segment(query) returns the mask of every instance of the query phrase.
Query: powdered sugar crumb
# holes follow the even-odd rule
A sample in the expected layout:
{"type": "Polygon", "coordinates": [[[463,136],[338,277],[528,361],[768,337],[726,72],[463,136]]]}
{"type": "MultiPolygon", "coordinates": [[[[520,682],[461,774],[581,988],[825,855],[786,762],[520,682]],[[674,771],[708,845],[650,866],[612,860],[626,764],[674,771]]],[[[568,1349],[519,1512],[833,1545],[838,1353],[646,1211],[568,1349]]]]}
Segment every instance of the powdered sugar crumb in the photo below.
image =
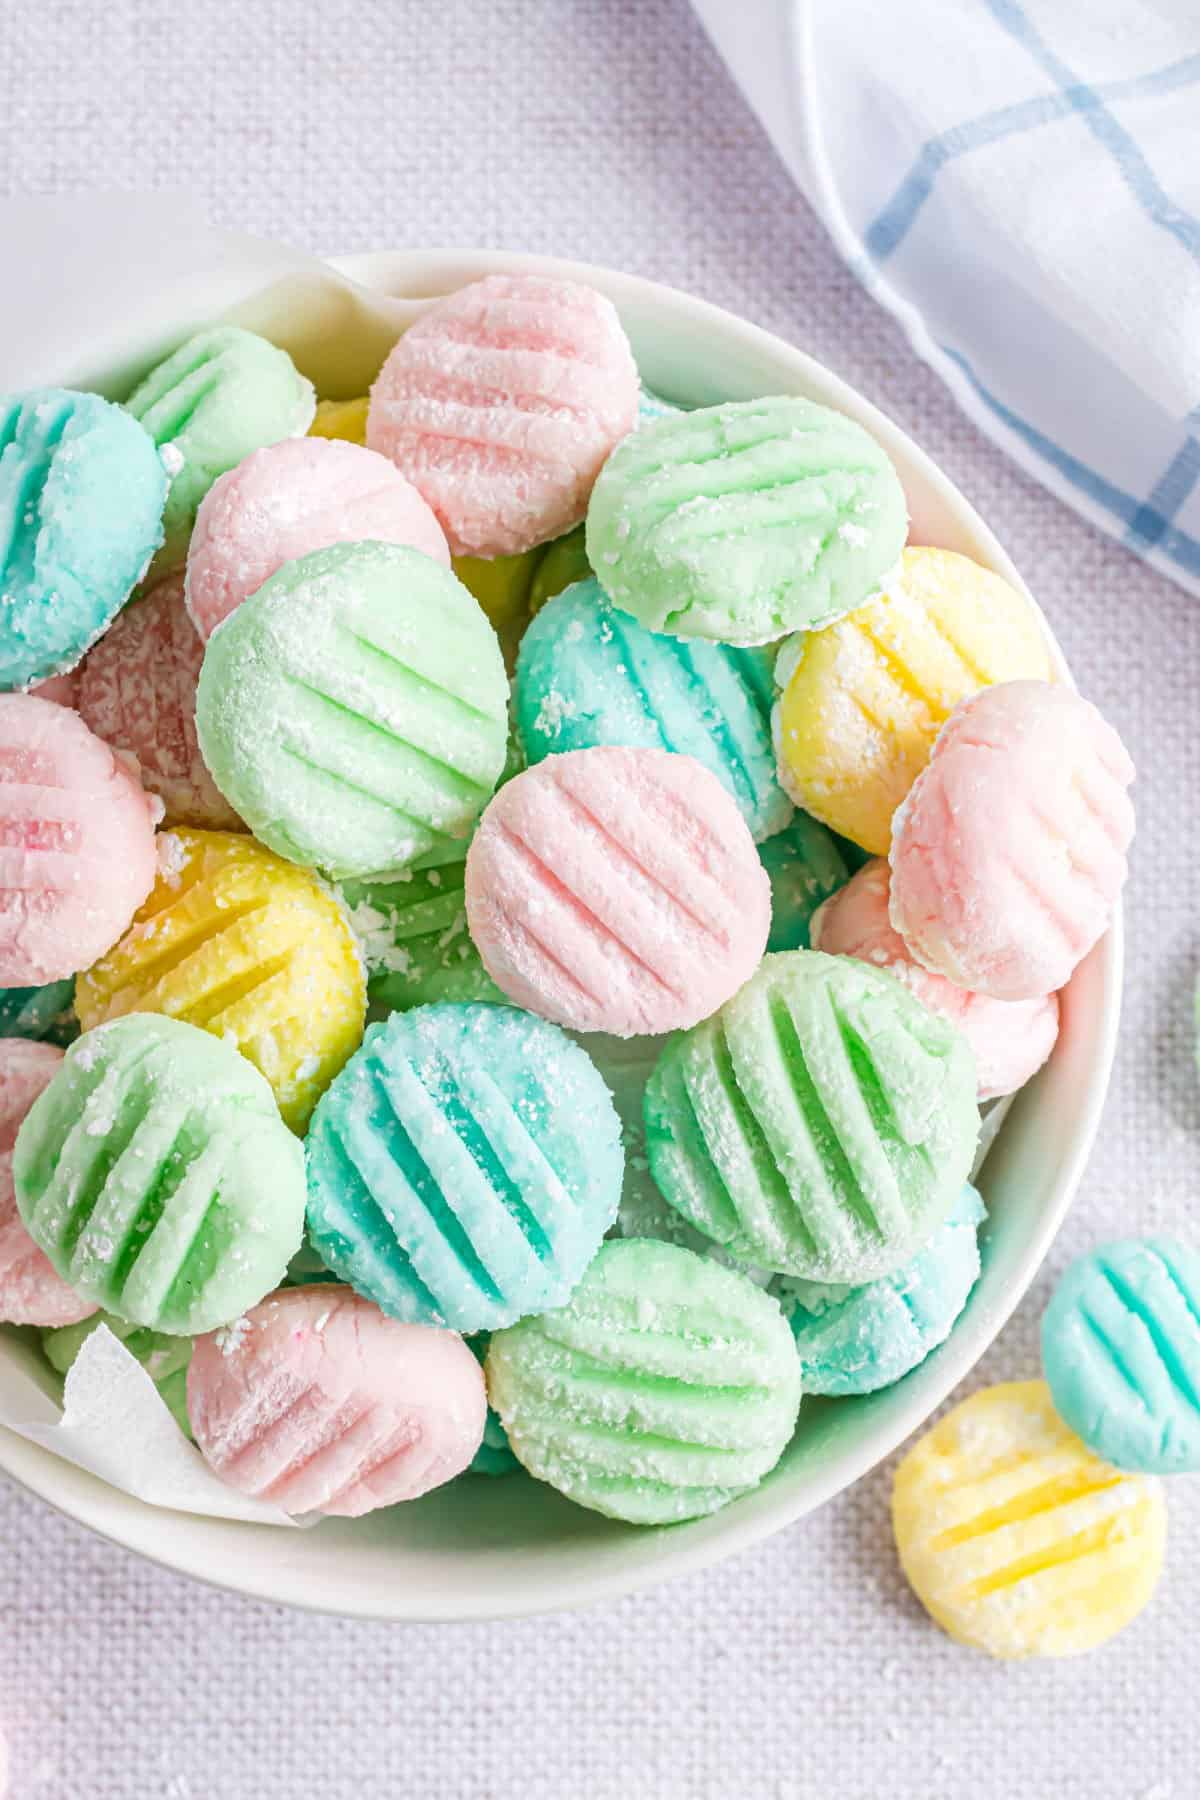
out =
{"type": "Polygon", "coordinates": [[[241,1349],[253,1327],[249,1317],[243,1316],[214,1332],[214,1341],[223,1356],[229,1357],[241,1349]]]}

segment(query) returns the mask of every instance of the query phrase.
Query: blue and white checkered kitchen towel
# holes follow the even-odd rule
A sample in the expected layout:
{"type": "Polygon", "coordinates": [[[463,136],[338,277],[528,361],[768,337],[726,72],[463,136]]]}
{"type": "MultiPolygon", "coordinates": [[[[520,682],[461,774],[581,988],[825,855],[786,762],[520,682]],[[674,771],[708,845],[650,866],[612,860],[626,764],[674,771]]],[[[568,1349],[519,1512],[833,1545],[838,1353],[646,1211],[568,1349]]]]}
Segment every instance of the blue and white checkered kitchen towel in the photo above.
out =
{"type": "Polygon", "coordinates": [[[857,273],[904,325],[917,351],[946,380],[975,421],[1054,492],[1190,590],[1200,595],[1200,0],[736,0],[693,0],[693,4],[785,159],[857,273]]]}

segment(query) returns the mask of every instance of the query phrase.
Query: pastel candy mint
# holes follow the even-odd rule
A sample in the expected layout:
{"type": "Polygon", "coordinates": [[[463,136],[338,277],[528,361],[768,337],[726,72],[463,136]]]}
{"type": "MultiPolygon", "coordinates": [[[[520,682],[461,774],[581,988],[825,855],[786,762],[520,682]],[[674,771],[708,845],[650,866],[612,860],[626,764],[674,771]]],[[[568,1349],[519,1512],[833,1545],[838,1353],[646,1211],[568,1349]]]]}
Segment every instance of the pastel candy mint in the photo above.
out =
{"type": "Polygon", "coordinates": [[[442,531],[422,498],[389,461],[357,444],[311,436],[285,439],[256,450],[213,483],[198,510],[187,559],[185,586],[187,610],[201,639],[206,642],[218,624],[285,563],[335,543],[376,540],[409,546],[448,566],[449,554],[442,531]]]}
{"type": "Polygon", "coordinates": [[[134,1013],[83,1035],[66,1053],[64,1064],[26,1117],[16,1140],[13,1171],[19,1209],[30,1235],[60,1276],[84,1297],[133,1324],[174,1335],[189,1335],[233,1321],[279,1283],[302,1237],[305,1165],[301,1146],[282,1121],[265,1078],[231,1047],[191,1025],[163,1017],[134,1013]]]}
{"type": "MultiPolygon", "coordinates": [[[[397,880],[344,881],[339,889],[366,964],[369,1002],[374,1016],[440,1001],[484,1001],[504,1003],[504,996],[488,974],[467,926],[464,887],[467,840],[448,840],[426,854],[397,880]]],[[[500,786],[523,767],[523,755],[511,734],[500,786]]]]}
{"type": "Polygon", "coordinates": [[[195,724],[196,690],[204,648],[184,605],[182,577],[177,575],[163,581],[124,609],[86,658],[78,677],[77,710],[90,729],[114,750],[135,758],[145,789],[162,799],[165,823],[237,830],[239,821],[214,784],[198,748],[195,724]]]}
{"type": "Polygon", "coordinates": [[[775,669],[781,693],[774,718],[781,778],[797,804],[874,855],[887,854],[892,817],[928,761],[939,730],[960,700],[990,684],[1023,677],[1052,679],[1053,667],[1046,631],[1028,597],[991,570],[958,553],[927,546],[909,546],[877,593],[866,595],[851,613],[818,631],[804,631],[780,649],[775,669]]]}
{"type": "Polygon", "coordinates": [[[301,1132],[319,1095],[361,1042],[365,1009],[364,972],[349,921],[334,895],[311,873],[279,859],[245,834],[182,829],[159,835],[160,874],[151,893],[122,939],[77,981],[77,1009],[85,1030],[127,1013],[161,1013],[200,1027],[239,1050],[269,1081],[286,1124],[301,1132]]]}
{"type": "Polygon", "coordinates": [[[507,738],[507,683],[499,644],[474,599],[449,570],[412,548],[367,541],[324,548],[285,565],[227,619],[207,645],[198,688],[197,726],[201,751],[221,790],[260,840],[281,855],[339,878],[401,872],[431,850],[466,838],[503,770],[507,738]]]}
{"type": "Polygon", "coordinates": [[[168,479],[152,438],[123,409],[96,395],[47,388],[0,397],[0,691],[22,688],[73,668],[111,621],[145,571],[161,539],[168,479]]]}
{"type": "Polygon", "coordinates": [[[635,423],[638,394],[637,375],[627,338],[611,301],[587,285],[533,274],[492,274],[434,302],[396,343],[371,389],[367,444],[391,458],[426,498],[444,527],[453,554],[486,557],[517,555],[568,531],[583,518],[592,485],[607,454],[635,423]]]}
{"type": "Polygon", "coordinates": [[[986,688],[959,704],[938,735],[932,756],[891,822],[889,918],[916,961],[962,988],[1003,1001],[1035,1000],[1066,985],[1076,966],[1106,931],[1128,872],[1127,855],[1134,832],[1134,809],[1127,790],[1134,777],[1134,766],[1117,732],[1090,703],[1066,686],[1035,681],[1014,681],[986,688]]]}
{"type": "Polygon", "coordinates": [[[308,1137],[308,1230],[317,1253],[339,1277],[396,1318],[474,1333],[565,1302],[615,1218],[624,1174],[619,1122],[608,1091],[588,1057],[555,1026],[507,1006],[444,1004],[416,1008],[369,1027],[361,1049],[319,1102],[308,1137]]]}
{"type": "Polygon", "coordinates": [[[518,659],[515,691],[517,726],[531,765],[552,754],[608,745],[655,748],[690,755],[717,777],[736,802],[756,841],[785,827],[794,809],[777,778],[770,720],[774,689],[768,653],[684,640],[649,631],[613,606],[595,579],[576,583],[545,605],[525,633],[518,659]]]}
{"type": "Polygon", "coordinates": [[[528,620],[533,579],[541,553],[539,548],[512,555],[489,558],[457,555],[452,561],[453,572],[473,596],[496,633],[504,652],[507,669],[514,666],[518,646],[528,620]]]}
{"type": "Polygon", "coordinates": [[[736,803],[717,778],[692,757],[644,747],[599,746],[547,758],[514,778],[491,801],[470,846],[464,892],[470,931],[488,971],[510,1000],[572,1029],[630,1036],[687,1027],[714,1010],[748,978],[763,952],[769,927],[769,884],[736,803]]]}
{"type": "Polygon", "coordinates": [[[802,1365],[805,1392],[834,1396],[865,1394],[889,1386],[918,1366],[949,1335],[981,1271],[977,1232],[985,1212],[977,1191],[966,1185],[947,1218],[911,1260],[894,1273],[855,1289],[821,1289],[780,1277],[771,1285],[792,1327],[802,1365]]]}
{"type": "Polygon", "coordinates": [[[762,644],[795,629],[812,629],[851,611],[879,588],[900,557],[907,531],[907,510],[899,479],[881,446],[850,418],[797,396],[781,396],[704,408],[650,422],[618,444],[595,484],[587,516],[587,557],[614,602],[652,630],[741,644],[762,644]]]}
{"type": "Polygon", "coordinates": [[[1095,1456],[1056,1414],[1044,1381],[1023,1381],[983,1388],[952,1409],[907,1452],[896,1472],[891,1507],[899,1560],[916,1596],[939,1626],[956,1640],[1000,1658],[1059,1657],[1079,1654],[1100,1646],[1131,1622],[1148,1605],[1162,1569],[1166,1537],[1166,1507],[1161,1483],[1142,1475],[1122,1474],[1095,1456]]]}
{"type": "Polygon", "coordinates": [[[1023,1000],[1001,1000],[962,988],[918,963],[890,920],[890,868],[880,859],[872,859],[835,893],[811,920],[811,946],[830,954],[847,955],[886,971],[904,983],[921,1002],[953,1023],[965,1036],[975,1057],[979,1101],[1012,1093],[1024,1085],[1049,1057],[1059,1033],[1059,1000],[1055,992],[1023,1000]]]}
{"type": "Polygon", "coordinates": [[[163,541],[154,563],[155,579],[184,565],[197,509],[214,482],[255,450],[285,438],[305,435],[314,418],[316,402],[311,382],[300,375],[286,353],[257,334],[226,325],[197,333],[143,379],[125,403],[163,453],[172,477],[163,515],[163,541]]]}
{"type": "Polygon", "coordinates": [[[1062,1277],[1043,1318],[1041,1338],[1044,1371],[1059,1414],[1097,1455],[1122,1469],[1165,1475],[1200,1470],[1200,1257],[1195,1250],[1168,1240],[1157,1238],[1110,1243],[1077,1260],[1062,1277]]]}
{"type": "Polygon", "coordinates": [[[318,400],[313,420],[308,429],[308,436],[347,441],[359,445],[365,444],[369,396],[363,395],[347,400],[318,400]]]}
{"type": "Polygon", "coordinates": [[[61,982],[87,968],[120,937],[153,885],[156,863],[155,828],[162,804],[145,793],[138,777],[86,726],[76,711],[26,693],[0,694],[0,940],[0,984],[21,989],[61,982]]]}
{"type": "Polygon", "coordinates": [[[268,1297],[231,1330],[197,1338],[188,1374],[187,1407],[198,1447],[215,1474],[236,1491],[275,1503],[294,1515],[315,1512],[350,1518],[417,1497],[463,1473],[480,1446],[487,1401],[479,1365],[462,1339],[450,1332],[397,1322],[344,1287],[317,1286],[285,1289],[268,1297]]]}
{"type": "Polygon", "coordinates": [[[800,1366],[790,1332],[776,1302],[743,1276],[670,1244],[628,1238],[604,1244],[566,1307],[523,1321],[493,1336],[486,1363],[489,1395],[519,1460],[529,1472],[585,1507],[631,1523],[662,1525],[710,1514],[758,1483],[777,1463],[793,1432],[801,1398],[800,1366]]]}
{"type": "Polygon", "coordinates": [[[799,951],[768,955],[750,981],[717,1014],[669,1042],[646,1088],[645,1107],[649,1168],[666,1199],[690,1222],[741,1261],[823,1282],[858,1286],[901,1267],[944,1218],[969,1175],[979,1129],[973,1058],[961,1034],[926,1009],[895,980],[851,959],[799,951]]]}

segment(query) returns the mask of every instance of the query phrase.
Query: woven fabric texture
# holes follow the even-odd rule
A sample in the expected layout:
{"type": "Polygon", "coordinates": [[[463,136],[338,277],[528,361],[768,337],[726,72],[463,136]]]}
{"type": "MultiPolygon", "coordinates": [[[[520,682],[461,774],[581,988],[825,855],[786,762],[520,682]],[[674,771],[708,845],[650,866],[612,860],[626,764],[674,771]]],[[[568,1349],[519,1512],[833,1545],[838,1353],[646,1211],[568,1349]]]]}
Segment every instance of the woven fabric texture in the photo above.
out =
{"type": "MultiPolygon", "coordinates": [[[[1140,767],[1125,1025],[1110,1103],[1087,1181],[1039,1282],[972,1382],[1034,1374],[1038,1319],[1058,1269],[1098,1238],[1155,1227],[1193,1233],[1200,1166],[1200,1094],[1192,1054],[1191,989],[1197,958],[1200,612],[1194,600],[1060,505],[984,440],[843,266],[682,0],[299,0],[195,0],[176,8],[155,0],[7,0],[0,18],[0,193],[169,185],[199,193],[215,221],[331,251],[394,245],[497,245],[583,257],[663,279],[738,311],[795,341],[858,385],[928,448],[992,523],[1047,608],[1083,688],[1117,722],[1140,767]]],[[[478,1800],[726,1800],[901,1800],[1189,1800],[1200,1784],[1194,1738],[1195,1620],[1200,1609],[1200,1482],[1172,1486],[1169,1569],[1153,1611],[1104,1652],[1073,1664],[1001,1667],[954,1646],[930,1626],[904,1586],[891,1546],[886,1467],[805,1523],[719,1569],[584,1615],[468,1628],[383,1628],[294,1615],[192,1586],[102,1543],[0,1482],[0,1724],[12,1741],[15,1800],[478,1800]]]]}

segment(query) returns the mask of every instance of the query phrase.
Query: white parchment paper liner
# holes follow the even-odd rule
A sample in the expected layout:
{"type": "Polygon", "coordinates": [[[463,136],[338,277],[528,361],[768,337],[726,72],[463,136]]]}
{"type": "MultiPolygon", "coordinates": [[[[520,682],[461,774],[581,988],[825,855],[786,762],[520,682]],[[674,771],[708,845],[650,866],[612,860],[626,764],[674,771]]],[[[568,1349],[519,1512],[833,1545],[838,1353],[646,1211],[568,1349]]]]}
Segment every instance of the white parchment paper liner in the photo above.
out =
{"type": "Polygon", "coordinates": [[[88,1336],[65,1379],[62,1411],[29,1374],[21,1370],[7,1372],[0,1408],[0,1424],[141,1501],[173,1510],[271,1525],[294,1526],[300,1523],[277,1507],[242,1496],[219,1481],[182,1432],[159,1395],[149,1374],[103,1323],[88,1336]]]}

